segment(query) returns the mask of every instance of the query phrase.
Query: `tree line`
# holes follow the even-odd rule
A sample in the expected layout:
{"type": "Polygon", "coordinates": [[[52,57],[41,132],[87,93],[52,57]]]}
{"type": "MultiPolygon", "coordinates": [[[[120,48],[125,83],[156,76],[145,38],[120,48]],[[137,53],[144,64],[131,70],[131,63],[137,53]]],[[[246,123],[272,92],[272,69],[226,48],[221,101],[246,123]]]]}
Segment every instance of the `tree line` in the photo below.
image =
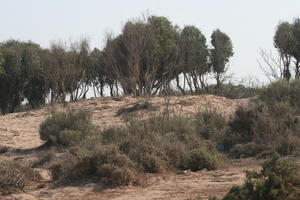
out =
{"type": "Polygon", "coordinates": [[[60,41],[52,42],[49,48],[43,48],[39,45],[30,41],[26,42],[11,40],[0,43],[0,109],[2,113],[13,112],[25,99],[32,108],[45,104],[47,99],[52,103],[66,101],[67,97],[72,102],[86,97],[87,92],[92,88],[95,96],[104,96],[104,88],[108,88],[112,97],[120,94],[138,96],[161,94],[175,88],[183,93],[187,92],[196,93],[207,87],[206,74],[213,74],[216,81],[216,88],[221,86],[226,70],[226,66],[233,54],[233,45],[228,35],[218,29],[213,31],[209,45],[205,36],[197,27],[188,25],[182,28],[172,24],[166,17],[156,16],[150,16],[130,20],[123,26],[121,34],[115,36],[111,33],[107,34],[105,46],[102,50],[97,48],[91,49],[88,39],[83,39],[73,42],[64,42],[60,41]]]}

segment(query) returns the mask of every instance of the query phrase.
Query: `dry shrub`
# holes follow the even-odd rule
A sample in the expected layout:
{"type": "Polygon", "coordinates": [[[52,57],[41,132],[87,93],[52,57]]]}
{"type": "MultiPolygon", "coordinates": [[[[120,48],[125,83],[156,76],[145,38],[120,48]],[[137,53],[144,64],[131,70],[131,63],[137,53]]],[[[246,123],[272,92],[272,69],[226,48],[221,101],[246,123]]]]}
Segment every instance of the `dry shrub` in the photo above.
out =
{"type": "Polygon", "coordinates": [[[31,182],[39,181],[41,178],[40,174],[29,167],[19,164],[21,163],[13,162],[7,162],[3,163],[0,163],[0,194],[4,195],[19,191],[25,189],[23,188],[31,182]]]}

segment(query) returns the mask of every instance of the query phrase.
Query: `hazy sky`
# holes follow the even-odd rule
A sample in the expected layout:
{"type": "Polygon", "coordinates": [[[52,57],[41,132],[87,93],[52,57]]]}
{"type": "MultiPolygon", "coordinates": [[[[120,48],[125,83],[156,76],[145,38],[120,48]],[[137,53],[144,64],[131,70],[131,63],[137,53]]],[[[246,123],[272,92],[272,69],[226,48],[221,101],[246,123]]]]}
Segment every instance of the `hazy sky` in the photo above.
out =
{"type": "MultiPolygon", "coordinates": [[[[39,44],[44,47],[48,47],[51,40],[64,39],[62,40],[76,39],[87,36],[91,39],[92,45],[102,49],[105,32],[111,31],[119,33],[123,24],[129,19],[139,16],[147,11],[151,14],[165,16],[171,21],[181,27],[185,25],[196,25],[206,36],[208,41],[213,30],[218,28],[229,35],[233,42],[235,54],[230,63],[231,72],[238,78],[250,76],[256,76],[262,73],[257,62],[259,58],[259,49],[273,49],[273,42],[272,40],[276,26],[281,21],[286,20],[291,21],[300,15],[300,0],[198,0],[118,0],[109,0],[105,1],[101,0],[0,0],[0,23],[1,27],[0,36],[1,41],[9,39],[31,40],[39,44]]],[[[263,81],[263,75],[259,77],[263,81]]]]}

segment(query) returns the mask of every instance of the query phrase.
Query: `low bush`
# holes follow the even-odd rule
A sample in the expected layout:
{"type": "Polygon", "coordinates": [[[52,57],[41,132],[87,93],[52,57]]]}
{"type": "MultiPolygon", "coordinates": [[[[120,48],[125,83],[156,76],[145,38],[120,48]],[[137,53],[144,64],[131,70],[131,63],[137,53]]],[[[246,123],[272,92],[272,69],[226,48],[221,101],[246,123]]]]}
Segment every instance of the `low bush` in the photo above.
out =
{"type": "Polygon", "coordinates": [[[39,181],[41,178],[40,174],[31,169],[30,167],[24,166],[16,162],[5,162],[1,163],[0,164],[0,194],[2,195],[6,195],[16,191],[23,190],[26,185],[30,182],[37,181],[39,181]]]}
{"type": "Polygon", "coordinates": [[[201,147],[203,148],[199,148],[191,150],[187,158],[187,163],[186,168],[190,169],[193,171],[197,171],[203,169],[208,169],[212,170],[216,169],[220,167],[220,161],[221,163],[223,159],[218,152],[214,149],[210,149],[210,150],[206,148],[201,147]]]}
{"type": "Polygon", "coordinates": [[[77,144],[93,130],[93,126],[91,122],[91,113],[86,110],[69,110],[66,112],[56,112],[51,115],[53,116],[48,117],[40,126],[40,131],[39,129],[41,139],[47,141],[49,144],[65,146],[69,146],[77,144]]]}
{"type": "Polygon", "coordinates": [[[300,200],[300,166],[290,161],[280,159],[279,154],[275,154],[264,162],[262,170],[259,172],[248,172],[246,176],[246,180],[243,186],[234,186],[230,191],[222,200],[300,200]]]}

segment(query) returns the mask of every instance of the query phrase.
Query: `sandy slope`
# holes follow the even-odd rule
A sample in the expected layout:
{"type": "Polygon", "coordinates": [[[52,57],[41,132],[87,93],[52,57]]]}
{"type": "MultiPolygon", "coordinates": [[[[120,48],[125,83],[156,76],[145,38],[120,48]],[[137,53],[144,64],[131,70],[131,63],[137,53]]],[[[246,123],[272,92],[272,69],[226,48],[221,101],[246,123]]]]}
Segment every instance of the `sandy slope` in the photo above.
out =
{"type": "MultiPolygon", "coordinates": [[[[208,110],[215,110],[227,116],[231,115],[239,105],[247,105],[248,99],[233,100],[211,95],[203,95],[199,96],[186,96],[172,97],[168,99],[160,97],[155,97],[148,100],[150,105],[148,109],[139,110],[135,112],[125,113],[118,115],[118,111],[123,108],[129,108],[135,105],[145,103],[145,98],[135,98],[129,97],[116,99],[114,100],[110,98],[102,98],[83,100],[67,105],[71,108],[82,108],[91,110],[93,114],[93,122],[101,127],[105,127],[124,123],[132,118],[144,118],[156,114],[165,114],[167,109],[168,109],[171,114],[191,115],[199,111],[208,110]]],[[[35,148],[43,143],[39,138],[38,129],[41,122],[50,114],[53,109],[63,109],[63,106],[59,105],[52,106],[47,106],[41,109],[27,112],[16,113],[0,116],[0,146],[6,146],[14,148],[35,148]]]]}
{"type": "MultiPolygon", "coordinates": [[[[45,199],[104,199],[126,200],[166,199],[202,199],[206,199],[210,195],[224,195],[232,185],[239,184],[243,182],[245,174],[244,169],[257,169],[258,165],[253,161],[244,160],[242,161],[236,161],[226,169],[214,171],[204,171],[177,175],[173,174],[165,175],[149,175],[148,183],[146,187],[132,187],[104,189],[104,185],[93,183],[82,183],[76,186],[68,186],[52,188],[45,182],[45,187],[40,189],[34,185],[25,189],[26,193],[16,194],[4,197],[0,197],[0,199],[22,199],[26,200],[45,199]]],[[[145,118],[157,114],[164,114],[168,113],[180,115],[192,115],[199,111],[210,110],[215,110],[229,117],[239,105],[247,105],[248,99],[231,100],[223,97],[218,97],[211,95],[202,95],[200,96],[184,96],[167,98],[155,97],[148,100],[148,107],[131,112],[119,112],[130,109],[139,105],[144,105],[145,99],[128,97],[115,99],[107,98],[101,98],[85,100],[69,104],[68,107],[73,108],[83,108],[91,110],[93,114],[93,122],[101,127],[125,124],[129,119],[136,118],[145,118]]],[[[65,109],[63,105],[55,105],[53,106],[47,106],[41,109],[27,112],[9,114],[4,116],[0,116],[0,147],[5,146],[13,148],[22,149],[34,148],[43,144],[39,137],[38,131],[39,125],[46,117],[50,115],[52,110],[65,109]]],[[[16,160],[29,164],[33,162],[37,159],[38,153],[34,152],[27,154],[10,153],[8,154],[0,154],[0,161],[9,160],[16,160]]],[[[44,173],[45,180],[50,178],[45,169],[37,169],[44,173]]]]}

